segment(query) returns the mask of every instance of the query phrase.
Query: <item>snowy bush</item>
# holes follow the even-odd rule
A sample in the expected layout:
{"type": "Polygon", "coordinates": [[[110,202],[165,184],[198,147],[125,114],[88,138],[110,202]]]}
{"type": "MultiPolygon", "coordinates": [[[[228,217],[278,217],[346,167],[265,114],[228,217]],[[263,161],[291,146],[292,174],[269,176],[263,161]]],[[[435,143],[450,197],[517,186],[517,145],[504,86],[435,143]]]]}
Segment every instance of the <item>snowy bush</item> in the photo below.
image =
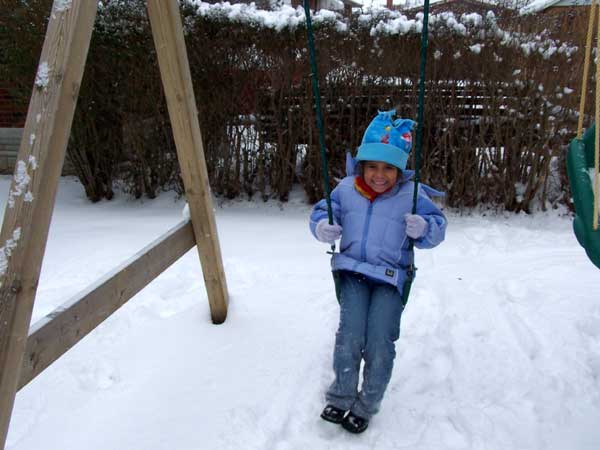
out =
{"type": "MultiPolygon", "coordinates": [[[[502,21],[493,13],[442,13],[431,16],[422,170],[424,181],[447,191],[449,206],[468,207],[487,202],[515,212],[555,203],[570,197],[547,187],[550,161],[564,159],[563,147],[574,131],[581,53],[575,44],[546,32],[523,32],[524,24],[502,21]]],[[[284,6],[270,12],[251,4],[205,3],[195,0],[184,0],[181,10],[211,185],[217,194],[233,198],[243,194],[286,199],[294,183],[300,182],[311,201],[322,197],[320,160],[311,86],[303,9],[284,6]]],[[[143,0],[104,0],[100,4],[68,153],[91,199],[110,198],[114,183],[119,181],[136,196],[153,196],[160,188],[182,188],[151,34],[143,0]]],[[[326,136],[332,180],[344,176],[344,153],[356,148],[369,121],[378,110],[396,107],[401,116],[416,118],[422,13],[413,17],[383,8],[364,8],[349,16],[322,10],[313,16],[326,136]]]]}

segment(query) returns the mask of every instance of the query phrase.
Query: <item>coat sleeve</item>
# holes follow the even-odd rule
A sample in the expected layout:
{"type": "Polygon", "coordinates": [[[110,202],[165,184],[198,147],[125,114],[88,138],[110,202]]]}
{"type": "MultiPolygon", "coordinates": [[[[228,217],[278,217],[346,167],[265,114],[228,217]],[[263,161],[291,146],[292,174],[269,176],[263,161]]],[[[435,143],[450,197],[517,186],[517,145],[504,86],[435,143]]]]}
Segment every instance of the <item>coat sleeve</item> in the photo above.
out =
{"type": "Polygon", "coordinates": [[[427,230],[424,236],[414,241],[415,247],[422,249],[426,249],[435,247],[445,239],[445,233],[447,225],[447,219],[438,207],[433,202],[426,193],[421,191],[418,198],[417,205],[417,214],[421,216],[426,220],[428,225],[427,230]]]}
{"type": "MultiPolygon", "coordinates": [[[[315,230],[318,222],[324,219],[328,219],[328,209],[326,200],[322,198],[313,208],[310,217],[310,222],[309,224],[311,233],[316,237],[315,230]]],[[[331,204],[334,223],[341,224],[340,190],[338,185],[331,193],[331,204]]]]}

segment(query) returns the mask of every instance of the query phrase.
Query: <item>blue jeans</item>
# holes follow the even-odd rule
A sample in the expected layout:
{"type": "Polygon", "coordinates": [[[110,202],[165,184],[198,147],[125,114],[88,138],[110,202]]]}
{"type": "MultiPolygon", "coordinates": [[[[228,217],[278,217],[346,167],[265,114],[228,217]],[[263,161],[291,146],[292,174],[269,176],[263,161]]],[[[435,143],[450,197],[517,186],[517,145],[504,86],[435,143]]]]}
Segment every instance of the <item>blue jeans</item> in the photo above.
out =
{"type": "Polygon", "coordinates": [[[395,342],[400,336],[400,320],[403,309],[401,293],[394,286],[373,281],[360,274],[340,270],[340,322],[336,337],[333,362],[335,379],[326,394],[327,403],[341,409],[352,411],[355,415],[368,419],[378,412],[383,396],[391,377],[395,355],[395,342]],[[360,365],[364,358],[363,381],[360,392],[358,388],[360,365]]]}

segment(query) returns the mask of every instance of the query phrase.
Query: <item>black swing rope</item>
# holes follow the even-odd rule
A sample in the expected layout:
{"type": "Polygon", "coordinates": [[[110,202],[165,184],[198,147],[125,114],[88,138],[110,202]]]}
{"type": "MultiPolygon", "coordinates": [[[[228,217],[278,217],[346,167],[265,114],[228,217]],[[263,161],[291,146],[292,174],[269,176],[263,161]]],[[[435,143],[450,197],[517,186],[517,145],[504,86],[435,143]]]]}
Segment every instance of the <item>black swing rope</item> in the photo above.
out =
{"type": "MultiPolygon", "coordinates": [[[[317,126],[319,133],[319,139],[325,197],[327,205],[329,224],[334,224],[331,203],[331,190],[328,169],[328,163],[325,144],[325,138],[319,85],[313,29],[310,12],[309,0],[304,0],[303,3],[306,19],[307,36],[311,69],[312,87],[315,104],[317,126]]],[[[415,158],[415,171],[412,213],[416,214],[417,207],[418,189],[420,178],[420,167],[422,143],[426,64],[428,37],[429,0],[424,0],[423,24],[421,37],[420,68],[418,103],[417,124],[415,158]]],[[[415,273],[417,269],[414,263],[414,240],[409,237],[409,245],[410,263],[407,269],[407,278],[403,286],[403,304],[406,305],[415,273]]],[[[336,297],[340,302],[339,287],[339,276],[338,272],[333,272],[336,293],[336,297]]],[[[335,252],[335,242],[331,247],[331,253],[335,252]]]]}

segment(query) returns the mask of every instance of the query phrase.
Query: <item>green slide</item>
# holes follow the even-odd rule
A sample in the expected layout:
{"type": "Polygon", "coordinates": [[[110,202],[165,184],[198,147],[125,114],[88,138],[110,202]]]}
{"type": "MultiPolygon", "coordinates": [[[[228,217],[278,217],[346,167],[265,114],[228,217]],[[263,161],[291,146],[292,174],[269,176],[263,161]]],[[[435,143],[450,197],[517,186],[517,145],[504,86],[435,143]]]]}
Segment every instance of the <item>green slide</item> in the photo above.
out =
{"type": "Polygon", "coordinates": [[[585,250],[588,258],[600,269],[600,230],[593,231],[594,200],[593,185],[590,173],[594,167],[594,151],[595,125],[592,125],[585,133],[581,140],[575,139],[570,143],[567,158],[567,171],[576,212],[573,224],[574,231],[578,241],[585,250]]]}

